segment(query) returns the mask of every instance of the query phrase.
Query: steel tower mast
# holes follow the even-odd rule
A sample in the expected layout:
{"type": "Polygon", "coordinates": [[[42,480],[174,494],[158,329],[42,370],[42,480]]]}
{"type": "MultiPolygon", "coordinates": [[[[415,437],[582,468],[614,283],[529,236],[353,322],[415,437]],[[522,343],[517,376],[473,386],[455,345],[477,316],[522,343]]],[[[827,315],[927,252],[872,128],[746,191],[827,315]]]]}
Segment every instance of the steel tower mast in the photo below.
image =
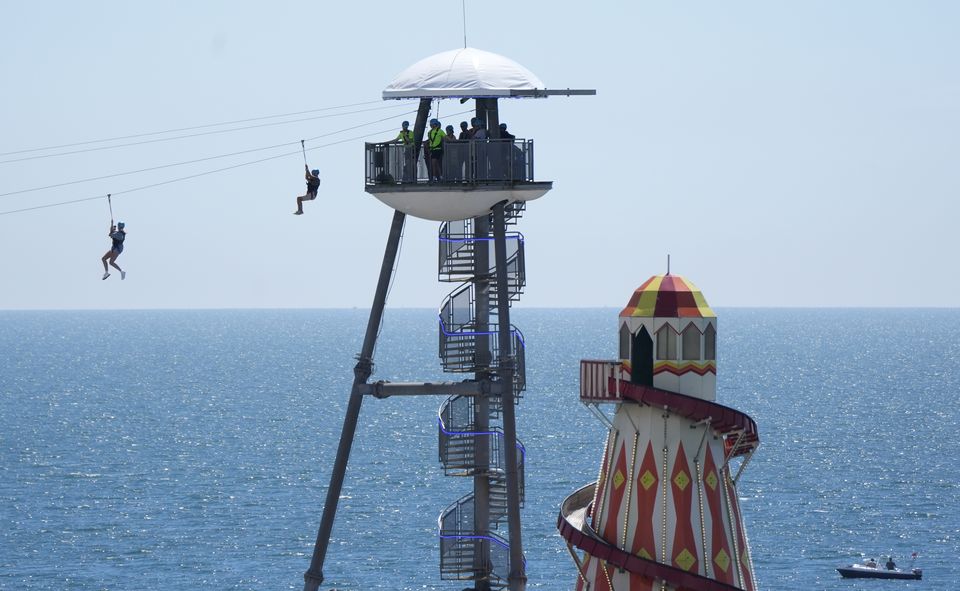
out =
{"type": "Polygon", "coordinates": [[[311,563],[304,576],[304,591],[317,591],[324,580],[323,567],[364,396],[446,395],[438,414],[440,460],[446,475],[471,477],[473,490],[445,508],[438,519],[441,579],[473,581],[478,591],[507,588],[522,591],[526,588],[520,509],[523,503],[524,448],[517,437],[515,403],[525,388],[525,344],[521,332],[510,323],[510,303],[517,300],[525,287],[524,241],[520,233],[507,230],[520,219],[527,203],[549,192],[553,182],[534,180],[533,139],[501,138],[498,98],[544,98],[551,95],[596,94],[591,90],[548,90],[529,70],[502,56],[468,47],[430,56],[399,74],[383,93],[384,100],[418,99],[419,105],[412,143],[367,143],[365,149],[365,190],[395,210],[366,332],[358,362],[311,563]],[[438,279],[459,284],[442,303],[439,312],[439,358],[444,371],[474,374],[471,381],[433,383],[367,383],[373,371],[373,353],[406,214],[440,222],[438,279]],[[478,133],[470,140],[443,143],[442,161],[421,149],[433,99],[475,100],[478,133]]]}

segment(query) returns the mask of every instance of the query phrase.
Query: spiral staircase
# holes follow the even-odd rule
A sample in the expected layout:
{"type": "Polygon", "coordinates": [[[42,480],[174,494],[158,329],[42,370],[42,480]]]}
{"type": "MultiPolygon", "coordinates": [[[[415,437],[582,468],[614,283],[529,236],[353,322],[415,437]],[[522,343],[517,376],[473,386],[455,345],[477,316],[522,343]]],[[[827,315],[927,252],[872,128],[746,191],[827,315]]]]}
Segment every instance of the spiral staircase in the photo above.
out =
{"type": "MultiPolygon", "coordinates": [[[[506,446],[502,426],[502,402],[499,394],[485,396],[454,396],[445,400],[438,411],[439,458],[446,476],[472,477],[475,488],[447,507],[438,518],[440,545],[440,573],[443,580],[473,580],[478,590],[506,588],[511,567],[506,521],[507,511],[506,446]]],[[[510,326],[510,350],[503,356],[499,348],[497,310],[501,296],[511,303],[518,300],[525,286],[524,241],[520,232],[507,232],[507,290],[502,294],[497,288],[493,239],[488,230],[493,220],[478,218],[443,223],[440,227],[438,277],[441,282],[461,283],[444,300],[439,312],[439,355],[444,372],[475,374],[476,379],[497,383],[501,359],[508,359],[514,366],[512,390],[517,401],[525,387],[524,336],[515,326],[510,326]]],[[[518,438],[515,448],[520,504],[524,497],[524,448],[518,438]]],[[[524,212],[524,204],[520,202],[505,207],[505,220],[508,226],[514,226],[524,212]]]]}

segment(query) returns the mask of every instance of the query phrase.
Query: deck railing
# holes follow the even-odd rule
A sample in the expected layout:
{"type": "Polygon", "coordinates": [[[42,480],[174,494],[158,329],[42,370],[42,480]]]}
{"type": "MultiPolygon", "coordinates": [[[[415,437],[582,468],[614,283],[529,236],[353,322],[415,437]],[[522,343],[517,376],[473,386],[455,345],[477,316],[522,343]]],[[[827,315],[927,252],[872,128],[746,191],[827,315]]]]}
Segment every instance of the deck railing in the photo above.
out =
{"type": "MultiPolygon", "coordinates": [[[[444,143],[441,171],[441,183],[521,183],[534,181],[534,167],[533,140],[519,139],[499,140],[478,140],[448,141],[444,143]]],[[[403,185],[408,184],[428,184],[430,180],[429,150],[421,149],[415,163],[413,146],[394,143],[365,143],[365,177],[367,186],[403,185]]]]}
{"type": "Polygon", "coordinates": [[[622,402],[622,395],[619,389],[621,377],[621,362],[604,360],[580,360],[580,400],[585,403],[598,402],[622,402]],[[612,379],[615,387],[611,388],[612,379]]]}

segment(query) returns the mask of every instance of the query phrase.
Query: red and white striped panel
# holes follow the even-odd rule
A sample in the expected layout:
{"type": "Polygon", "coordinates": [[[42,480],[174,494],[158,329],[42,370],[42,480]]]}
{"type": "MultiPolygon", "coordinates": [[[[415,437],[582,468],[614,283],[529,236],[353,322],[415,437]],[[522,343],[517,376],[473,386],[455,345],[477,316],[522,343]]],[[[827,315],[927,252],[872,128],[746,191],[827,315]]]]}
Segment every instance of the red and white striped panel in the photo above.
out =
{"type": "Polygon", "coordinates": [[[591,360],[580,360],[580,398],[582,402],[622,402],[622,395],[615,389],[611,390],[610,385],[611,378],[619,379],[621,362],[617,361],[591,360]]]}

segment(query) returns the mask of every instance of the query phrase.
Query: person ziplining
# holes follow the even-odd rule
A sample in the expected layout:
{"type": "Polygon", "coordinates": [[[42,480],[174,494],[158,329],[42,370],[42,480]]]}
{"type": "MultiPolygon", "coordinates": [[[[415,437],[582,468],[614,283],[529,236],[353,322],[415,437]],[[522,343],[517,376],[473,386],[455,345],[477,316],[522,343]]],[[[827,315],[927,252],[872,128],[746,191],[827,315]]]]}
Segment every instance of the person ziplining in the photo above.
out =
{"type": "Polygon", "coordinates": [[[319,173],[318,169],[311,170],[308,165],[306,159],[304,140],[301,141],[304,159],[305,177],[307,184],[307,189],[305,194],[296,198],[297,208],[293,215],[303,215],[303,202],[316,199],[320,182],[319,173]]]}
{"type": "Polygon", "coordinates": [[[101,260],[104,268],[104,273],[101,280],[106,280],[110,275],[108,264],[120,271],[121,277],[121,281],[125,279],[126,273],[116,263],[116,259],[123,251],[124,243],[126,234],[124,221],[114,224],[111,197],[108,193],[108,204],[110,208],[111,218],[111,222],[110,231],[108,235],[112,240],[111,249],[104,254],[101,260]]]}

